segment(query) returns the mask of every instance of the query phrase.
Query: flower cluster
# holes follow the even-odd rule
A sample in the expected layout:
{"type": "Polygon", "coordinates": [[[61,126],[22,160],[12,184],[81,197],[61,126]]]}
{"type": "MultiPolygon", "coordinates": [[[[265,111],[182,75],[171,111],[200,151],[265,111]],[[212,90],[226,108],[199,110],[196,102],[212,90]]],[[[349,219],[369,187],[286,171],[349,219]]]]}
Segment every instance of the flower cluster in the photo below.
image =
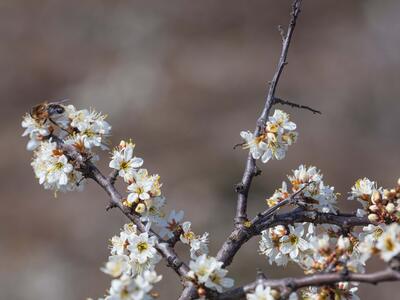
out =
{"type": "Polygon", "coordinates": [[[93,110],[78,110],[72,105],[65,106],[60,104],[56,106],[57,110],[49,105],[43,104],[40,109],[41,113],[26,114],[23,118],[22,125],[25,129],[23,136],[28,136],[30,139],[27,145],[27,150],[34,150],[34,156],[31,164],[35,174],[41,184],[47,189],[51,189],[57,191],[67,191],[79,189],[82,185],[83,176],[74,167],[74,161],[65,155],[61,144],[72,145],[84,158],[95,158],[95,154],[92,151],[95,146],[105,150],[106,137],[110,134],[111,127],[105,120],[105,116],[93,110]],[[54,135],[58,132],[58,136],[54,135]]]}
{"type": "Polygon", "coordinates": [[[130,299],[138,300],[139,299],[149,299],[148,292],[152,289],[153,284],[161,280],[161,276],[157,276],[154,270],[155,266],[161,259],[155,247],[157,242],[155,236],[150,236],[148,232],[139,233],[135,225],[131,223],[125,225],[119,236],[114,236],[111,240],[111,254],[102,270],[105,273],[115,278],[112,282],[109,294],[105,299],[109,300],[130,299]]]}
{"type": "Polygon", "coordinates": [[[55,142],[43,141],[35,151],[34,154],[34,158],[31,164],[33,168],[36,177],[39,179],[39,183],[43,185],[45,189],[49,189],[57,191],[70,191],[80,189],[83,185],[81,184],[83,177],[81,173],[75,170],[73,166],[64,153],[57,145],[55,142]]]}
{"type": "MultiPolygon", "coordinates": [[[[323,176],[317,168],[313,166],[307,167],[301,164],[297,170],[293,170],[293,174],[288,176],[291,186],[291,192],[295,193],[299,193],[298,197],[299,199],[298,204],[302,205],[307,209],[313,209],[324,213],[331,212],[335,213],[337,210],[336,206],[337,198],[333,188],[324,184],[323,180],[323,176]]],[[[271,207],[284,200],[290,196],[286,182],[283,182],[281,188],[275,191],[273,195],[266,200],[268,205],[271,207]]]]}
{"type": "Polygon", "coordinates": [[[389,225],[382,224],[376,225],[371,224],[363,228],[363,232],[359,234],[359,244],[357,245],[358,251],[362,254],[362,258],[365,262],[373,254],[379,254],[381,258],[385,261],[390,261],[394,257],[400,255],[400,225],[397,223],[393,223],[389,225]]]}
{"type": "Polygon", "coordinates": [[[189,263],[190,271],[188,274],[188,277],[196,281],[198,284],[203,285],[207,288],[221,292],[225,289],[232,287],[234,284],[234,280],[225,276],[229,272],[222,267],[223,263],[218,261],[216,258],[208,256],[205,253],[189,263]]]}
{"type": "Polygon", "coordinates": [[[314,273],[329,269],[336,272],[346,268],[350,270],[359,272],[363,270],[365,260],[361,259],[360,253],[354,250],[355,246],[358,242],[357,238],[351,235],[345,236],[341,235],[336,226],[316,226],[312,224],[300,224],[290,225],[287,227],[280,225],[268,229],[262,232],[262,237],[259,245],[260,253],[266,255],[270,264],[285,265],[290,261],[297,263],[306,273],[314,273]],[[307,232],[304,228],[308,226],[307,232]]]}
{"type": "Polygon", "coordinates": [[[399,179],[395,188],[389,189],[378,188],[376,183],[366,178],[357,180],[351,191],[349,198],[351,200],[358,200],[362,205],[363,209],[358,211],[359,216],[367,215],[369,220],[374,223],[384,223],[388,224],[394,222],[400,222],[400,179],[399,179]]]}
{"type": "Polygon", "coordinates": [[[306,234],[305,232],[304,224],[294,224],[294,226],[290,225],[287,227],[280,225],[276,226],[263,231],[259,246],[260,253],[267,256],[270,264],[275,263],[279,266],[284,266],[291,260],[300,263],[306,251],[310,248],[309,238],[313,231],[312,225],[306,234]]]}
{"type": "Polygon", "coordinates": [[[150,300],[156,298],[157,294],[151,292],[153,288],[153,285],[161,280],[162,276],[157,274],[155,271],[146,271],[142,274],[138,275],[134,278],[124,275],[117,279],[112,280],[111,287],[108,292],[110,294],[103,298],[98,299],[100,300],[150,300]]]}
{"type": "Polygon", "coordinates": [[[360,299],[356,293],[358,291],[358,287],[350,284],[349,282],[340,282],[330,286],[315,287],[311,287],[301,292],[301,299],[308,300],[332,299],[343,300],[358,300],[360,299]]]}
{"type": "Polygon", "coordinates": [[[296,128],[296,124],[290,121],[287,113],[277,109],[271,117],[270,115],[267,122],[266,122],[264,130],[260,134],[256,135],[248,131],[242,131],[240,134],[245,141],[244,148],[249,150],[254,159],[260,159],[264,163],[268,162],[272,158],[279,160],[283,159],[285,157],[288,147],[297,141],[298,134],[295,130],[296,128]]]}
{"type": "Polygon", "coordinates": [[[157,222],[164,217],[164,213],[162,209],[165,204],[165,198],[161,196],[161,185],[159,181],[159,175],[149,175],[147,169],[140,168],[143,164],[143,159],[133,156],[133,151],[135,146],[131,141],[127,142],[122,140],[117,148],[114,149],[112,153],[112,158],[109,164],[110,168],[115,169],[128,185],[127,189],[129,194],[124,204],[125,205],[134,209],[136,213],[142,214],[142,220],[148,220],[157,222]]]}
{"type": "MultiPolygon", "coordinates": [[[[350,233],[346,236],[342,235],[336,226],[330,226],[322,225],[317,227],[312,224],[308,224],[307,233],[305,230],[307,223],[286,227],[281,225],[276,226],[262,232],[262,237],[260,243],[260,253],[266,255],[270,264],[285,265],[290,261],[297,263],[303,269],[306,274],[310,274],[324,272],[341,272],[344,270],[348,270],[352,272],[364,272],[365,258],[356,248],[358,244],[358,239],[350,233]]],[[[324,286],[320,288],[313,288],[302,291],[301,299],[358,299],[356,294],[357,288],[348,286],[348,283],[340,283],[333,286],[324,286]]],[[[274,295],[279,292],[270,289],[268,294],[261,287],[253,293],[248,295],[248,299],[277,299],[274,295]]]]}

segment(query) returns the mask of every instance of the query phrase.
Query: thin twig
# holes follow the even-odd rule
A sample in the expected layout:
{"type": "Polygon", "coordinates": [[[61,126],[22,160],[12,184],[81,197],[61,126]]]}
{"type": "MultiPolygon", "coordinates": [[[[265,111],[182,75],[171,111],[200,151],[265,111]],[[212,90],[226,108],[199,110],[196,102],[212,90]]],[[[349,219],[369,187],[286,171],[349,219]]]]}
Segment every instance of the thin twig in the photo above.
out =
{"type": "MultiPolygon", "coordinates": [[[[274,102],[276,89],[281,75],[283,71],[284,67],[287,63],[287,55],[293,34],[300,11],[301,0],[294,0],[292,7],[291,18],[289,24],[288,29],[282,44],[282,49],[276,71],[270,83],[263,110],[257,121],[257,125],[253,135],[258,136],[264,131],[266,122],[271,108],[274,102]]],[[[247,203],[248,195],[253,177],[254,178],[255,160],[249,152],[244,172],[242,177],[241,184],[243,188],[238,194],[235,223],[239,224],[247,220],[247,203]]]]}
{"type": "Polygon", "coordinates": [[[253,225],[257,224],[257,222],[268,219],[281,207],[285,206],[287,204],[292,204],[298,195],[302,193],[310,184],[315,183],[311,181],[306,184],[300,189],[285,199],[261,213],[257,215],[257,217],[252,222],[253,225]]]}
{"type": "MultiPolygon", "coordinates": [[[[248,195],[252,181],[255,175],[258,174],[255,160],[249,152],[241,182],[234,186],[241,187],[236,189],[237,193],[237,200],[235,220],[235,228],[228,238],[223,244],[217,255],[217,259],[221,261],[225,266],[230,264],[235,254],[246,241],[252,236],[251,229],[246,227],[244,223],[248,220],[247,215],[247,205],[248,195]]],[[[287,63],[287,54],[298,16],[299,17],[301,0],[293,0],[291,17],[286,35],[284,35],[282,49],[276,71],[270,84],[266,98],[264,107],[260,116],[257,121],[256,127],[254,133],[255,136],[259,136],[265,129],[266,122],[275,97],[275,92],[284,67],[287,63]]],[[[196,294],[195,287],[188,287],[183,291],[180,300],[192,299],[196,294]],[[184,297],[182,295],[189,295],[184,297]]]]}
{"type": "Polygon", "coordinates": [[[278,104],[292,106],[290,107],[296,108],[308,110],[312,112],[314,114],[322,114],[322,112],[318,110],[317,110],[305,105],[295,103],[290,101],[275,97],[274,100],[274,104],[278,104]]]}

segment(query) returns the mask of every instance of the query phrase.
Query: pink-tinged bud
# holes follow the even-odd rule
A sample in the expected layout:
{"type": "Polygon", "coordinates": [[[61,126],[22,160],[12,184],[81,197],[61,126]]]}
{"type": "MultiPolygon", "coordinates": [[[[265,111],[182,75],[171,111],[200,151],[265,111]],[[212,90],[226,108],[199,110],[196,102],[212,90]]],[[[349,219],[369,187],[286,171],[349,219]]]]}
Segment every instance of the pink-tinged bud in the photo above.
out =
{"type": "Polygon", "coordinates": [[[379,207],[378,206],[374,204],[374,205],[369,206],[369,210],[373,212],[377,212],[379,209],[379,207]]]}
{"type": "Polygon", "coordinates": [[[368,216],[368,220],[373,223],[377,222],[379,219],[378,215],[374,214],[369,214],[368,216]]]}
{"type": "Polygon", "coordinates": [[[340,282],[339,281],[338,286],[341,290],[348,290],[349,288],[349,283],[347,282],[340,282]]]}
{"type": "Polygon", "coordinates": [[[380,192],[375,190],[372,194],[371,199],[371,201],[375,204],[379,203],[381,200],[381,194],[379,193],[380,192]]]}
{"type": "Polygon", "coordinates": [[[272,297],[275,299],[279,299],[282,297],[280,297],[281,295],[279,291],[275,289],[271,289],[270,294],[271,292],[272,297]]]}
{"type": "Polygon", "coordinates": [[[125,148],[126,146],[126,142],[123,140],[121,140],[119,146],[121,148],[125,148]]]}
{"type": "Polygon", "coordinates": [[[395,205],[392,203],[388,203],[385,208],[388,213],[393,213],[395,210],[395,205]]]}
{"type": "Polygon", "coordinates": [[[383,199],[388,199],[390,194],[390,191],[388,189],[384,189],[383,192],[383,199]]]}
{"type": "Polygon", "coordinates": [[[398,178],[397,183],[398,186],[400,186],[400,178],[398,178]]]}

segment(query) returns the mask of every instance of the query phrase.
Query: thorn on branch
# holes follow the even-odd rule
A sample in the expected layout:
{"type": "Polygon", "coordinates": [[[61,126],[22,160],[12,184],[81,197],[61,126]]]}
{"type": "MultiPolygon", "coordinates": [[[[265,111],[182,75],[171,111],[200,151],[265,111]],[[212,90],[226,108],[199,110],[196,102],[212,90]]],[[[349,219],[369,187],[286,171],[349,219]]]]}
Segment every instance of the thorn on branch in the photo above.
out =
{"type": "Polygon", "coordinates": [[[118,206],[113,202],[111,202],[107,205],[106,210],[107,211],[108,211],[118,206]]]}
{"type": "Polygon", "coordinates": [[[262,281],[266,279],[266,277],[262,270],[259,268],[257,268],[257,273],[256,278],[257,280],[262,281]]]}
{"type": "Polygon", "coordinates": [[[242,184],[244,183],[238,183],[234,185],[234,188],[237,193],[242,193],[245,189],[244,185],[242,184]]]}
{"type": "Polygon", "coordinates": [[[182,267],[183,262],[182,262],[178,260],[174,257],[171,257],[171,256],[166,259],[167,261],[167,266],[176,269],[180,268],[181,265],[182,267]]]}
{"type": "Polygon", "coordinates": [[[282,41],[283,42],[285,40],[286,36],[284,29],[282,25],[278,25],[278,30],[280,34],[282,41]]]}
{"type": "Polygon", "coordinates": [[[117,178],[119,174],[119,170],[114,170],[109,174],[108,179],[111,185],[115,184],[117,178]]]}
{"type": "Polygon", "coordinates": [[[275,97],[274,100],[274,104],[278,104],[291,106],[292,108],[296,108],[308,110],[312,112],[314,114],[322,114],[322,112],[318,110],[312,108],[308,106],[295,103],[290,101],[275,97]]]}
{"type": "Polygon", "coordinates": [[[233,147],[234,151],[237,147],[242,146],[246,144],[246,142],[243,142],[241,143],[235,144],[233,147]]]}
{"type": "Polygon", "coordinates": [[[254,171],[254,175],[255,177],[261,175],[262,174],[262,170],[256,166],[255,165],[254,171]]]}

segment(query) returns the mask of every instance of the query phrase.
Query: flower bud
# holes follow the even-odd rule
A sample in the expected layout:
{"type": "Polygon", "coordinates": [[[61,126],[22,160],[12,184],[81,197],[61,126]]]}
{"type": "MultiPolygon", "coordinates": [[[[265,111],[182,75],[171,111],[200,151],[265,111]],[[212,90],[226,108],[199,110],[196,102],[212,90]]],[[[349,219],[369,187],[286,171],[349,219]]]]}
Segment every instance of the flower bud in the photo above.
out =
{"type": "Polygon", "coordinates": [[[119,146],[119,147],[123,149],[124,148],[126,147],[126,142],[123,140],[121,140],[119,146]]]}
{"type": "Polygon", "coordinates": [[[387,204],[385,208],[388,213],[393,213],[395,210],[395,206],[394,204],[390,202],[390,203],[387,204]]]}
{"type": "Polygon", "coordinates": [[[369,206],[369,210],[373,212],[377,212],[379,209],[379,207],[378,206],[374,204],[374,205],[369,206]]]}
{"type": "Polygon", "coordinates": [[[390,191],[388,189],[384,189],[383,192],[383,197],[384,199],[388,199],[389,195],[390,195],[390,191]]]}
{"type": "Polygon", "coordinates": [[[140,214],[142,214],[145,210],[146,207],[144,203],[140,203],[136,206],[135,211],[136,212],[140,214]]]}
{"type": "Polygon", "coordinates": [[[400,186],[400,178],[398,178],[397,183],[398,186],[400,186]]]}
{"type": "Polygon", "coordinates": [[[349,283],[347,282],[339,282],[338,285],[339,289],[344,290],[348,290],[349,288],[349,283]]]}
{"type": "Polygon", "coordinates": [[[379,191],[375,190],[372,194],[371,199],[371,201],[375,204],[379,203],[381,199],[381,193],[380,195],[379,191]]]}
{"type": "Polygon", "coordinates": [[[279,291],[275,289],[271,289],[271,292],[270,292],[273,298],[276,299],[280,299],[280,291],[279,291]]]}
{"type": "Polygon", "coordinates": [[[284,236],[285,234],[286,236],[287,231],[285,227],[286,226],[281,225],[277,225],[273,230],[273,233],[280,237],[284,236]]]}
{"type": "Polygon", "coordinates": [[[199,287],[197,291],[198,295],[201,297],[205,297],[206,295],[206,291],[203,287],[199,287]]]}
{"type": "Polygon", "coordinates": [[[374,214],[370,214],[369,213],[368,218],[369,221],[374,223],[378,221],[379,219],[378,215],[374,214]]]}

